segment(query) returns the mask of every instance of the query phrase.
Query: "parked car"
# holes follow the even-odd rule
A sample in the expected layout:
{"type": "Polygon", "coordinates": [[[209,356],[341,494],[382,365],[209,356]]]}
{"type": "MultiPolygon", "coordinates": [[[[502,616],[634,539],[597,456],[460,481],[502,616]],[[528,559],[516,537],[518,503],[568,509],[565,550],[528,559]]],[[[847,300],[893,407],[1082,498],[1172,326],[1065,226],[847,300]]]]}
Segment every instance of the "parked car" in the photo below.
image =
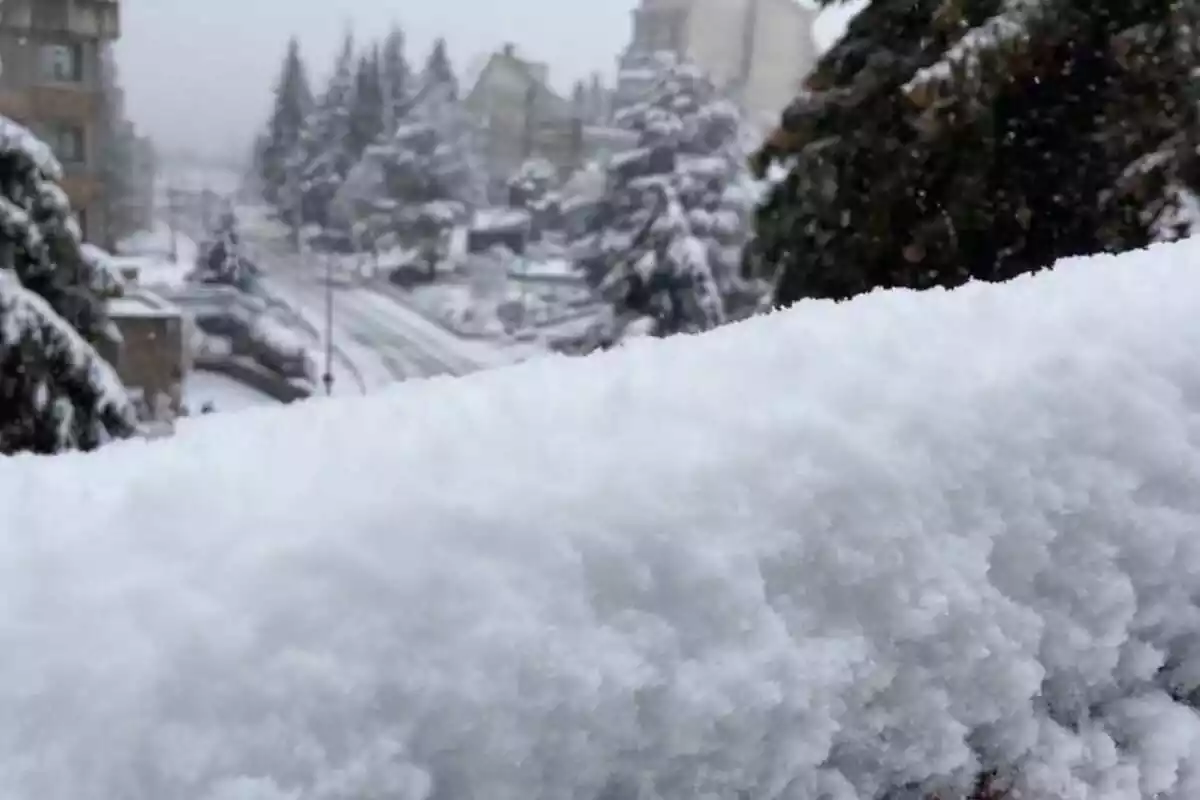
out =
{"type": "Polygon", "coordinates": [[[356,243],[350,233],[336,230],[322,229],[307,236],[306,241],[311,249],[318,252],[346,255],[352,254],[358,251],[356,243]]]}

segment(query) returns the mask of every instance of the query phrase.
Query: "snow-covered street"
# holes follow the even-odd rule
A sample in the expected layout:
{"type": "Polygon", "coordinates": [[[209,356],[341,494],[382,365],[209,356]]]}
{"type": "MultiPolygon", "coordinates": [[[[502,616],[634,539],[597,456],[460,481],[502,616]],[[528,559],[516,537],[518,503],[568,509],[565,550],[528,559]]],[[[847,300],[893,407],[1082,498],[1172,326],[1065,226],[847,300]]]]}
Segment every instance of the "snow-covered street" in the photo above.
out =
{"type": "MultiPolygon", "coordinates": [[[[416,378],[463,375],[496,363],[478,343],[464,341],[427,320],[393,295],[367,286],[335,284],[333,288],[333,347],[358,370],[367,389],[389,383],[416,378]]],[[[322,265],[317,258],[274,253],[263,255],[260,250],[257,256],[267,275],[264,285],[269,294],[289,306],[310,326],[324,333],[326,326],[327,287],[322,265]]],[[[335,357],[335,382],[338,382],[338,365],[335,357]]]]}
{"type": "MultiPolygon", "coordinates": [[[[465,343],[421,317],[417,312],[370,287],[350,286],[333,286],[334,342],[348,339],[375,352],[395,380],[467,374],[486,366],[485,362],[468,355],[465,343]]],[[[311,273],[287,274],[274,273],[268,285],[273,292],[277,290],[301,308],[323,310],[328,297],[324,279],[311,273]]]]}
{"type": "MultiPolygon", "coordinates": [[[[388,284],[383,277],[358,281],[340,276],[333,281],[333,333],[335,386],[361,383],[366,391],[399,381],[421,378],[465,375],[481,369],[511,363],[528,355],[527,348],[507,348],[485,339],[466,339],[432,321],[407,298],[404,291],[388,284]],[[351,364],[356,375],[347,375],[351,364]]],[[[273,298],[290,307],[305,327],[320,332],[324,347],[328,296],[326,263],[321,255],[288,253],[286,243],[248,230],[247,243],[254,260],[264,270],[263,290],[273,298]]]]}

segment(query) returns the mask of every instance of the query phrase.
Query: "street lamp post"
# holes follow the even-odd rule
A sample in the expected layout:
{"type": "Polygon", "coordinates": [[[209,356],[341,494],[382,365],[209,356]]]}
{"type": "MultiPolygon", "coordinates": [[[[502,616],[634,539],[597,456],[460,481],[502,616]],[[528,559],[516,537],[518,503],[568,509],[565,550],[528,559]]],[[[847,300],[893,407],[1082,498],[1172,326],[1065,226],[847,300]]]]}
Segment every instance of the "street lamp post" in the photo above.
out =
{"type": "Polygon", "coordinates": [[[176,189],[172,183],[167,186],[167,201],[168,223],[170,231],[171,262],[178,263],[179,258],[178,235],[179,197],[176,189]]]}
{"type": "Polygon", "coordinates": [[[334,350],[333,337],[333,258],[326,254],[325,261],[326,309],[325,328],[325,364],[323,381],[327,396],[331,396],[334,382],[333,369],[333,354],[334,350]]]}

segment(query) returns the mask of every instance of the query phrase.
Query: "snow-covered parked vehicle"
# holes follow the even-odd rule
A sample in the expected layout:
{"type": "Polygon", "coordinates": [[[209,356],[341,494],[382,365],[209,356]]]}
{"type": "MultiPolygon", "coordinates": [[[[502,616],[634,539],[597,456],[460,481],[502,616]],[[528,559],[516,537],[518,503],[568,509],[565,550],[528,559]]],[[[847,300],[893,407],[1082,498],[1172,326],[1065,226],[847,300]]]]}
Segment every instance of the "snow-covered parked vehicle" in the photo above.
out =
{"type": "Polygon", "coordinates": [[[199,248],[193,279],[200,283],[232,286],[246,293],[255,293],[261,272],[258,266],[247,255],[242,245],[235,216],[230,212],[223,216],[211,238],[199,248]]]}

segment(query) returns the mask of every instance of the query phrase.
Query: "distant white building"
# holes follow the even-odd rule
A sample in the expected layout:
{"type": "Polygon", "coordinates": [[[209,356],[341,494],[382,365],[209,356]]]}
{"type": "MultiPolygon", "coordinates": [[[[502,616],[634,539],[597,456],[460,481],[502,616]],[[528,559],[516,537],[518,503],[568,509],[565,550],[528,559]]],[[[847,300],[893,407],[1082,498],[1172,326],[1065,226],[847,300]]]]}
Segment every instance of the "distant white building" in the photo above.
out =
{"type": "Polygon", "coordinates": [[[812,31],[817,12],[792,0],[642,0],[633,13],[632,40],[619,62],[618,103],[631,99],[644,90],[650,75],[648,68],[656,54],[665,52],[698,65],[719,85],[727,89],[756,123],[773,126],[782,110],[798,92],[801,81],[815,63],[818,54],[812,31]]]}

